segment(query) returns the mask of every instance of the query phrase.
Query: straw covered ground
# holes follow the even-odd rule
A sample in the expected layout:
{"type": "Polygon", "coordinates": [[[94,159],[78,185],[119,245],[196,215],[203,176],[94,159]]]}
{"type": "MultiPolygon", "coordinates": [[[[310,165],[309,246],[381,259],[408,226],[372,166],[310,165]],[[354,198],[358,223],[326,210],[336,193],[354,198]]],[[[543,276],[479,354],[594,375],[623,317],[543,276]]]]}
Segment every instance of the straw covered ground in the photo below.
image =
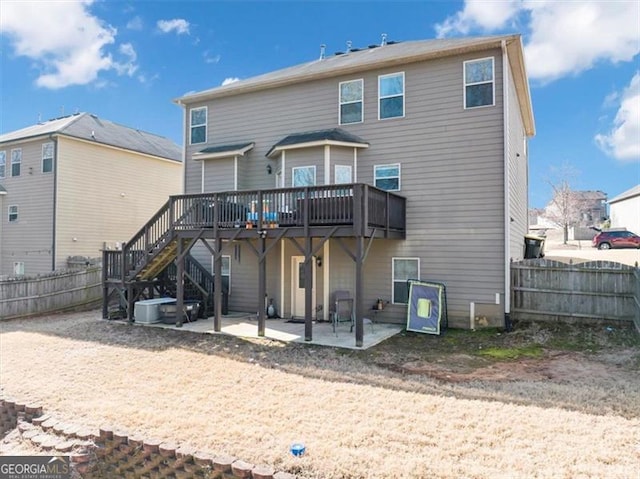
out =
{"type": "Polygon", "coordinates": [[[513,332],[483,331],[448,331],[442,338],[405,332],[367,351],[348,351],[314,346],[140,327],[99,320],[99,313],[91,312],[0,322],[0,382],[4,396],[41,404],[55,418],[87,427],[112,426],[124,432],[162,439],[218,454],[229,454],[255,464],[263,464],[307,478],[560,478],[638,478],[640,463],[640,341],[632,328],[610,325],[583,326],[518,324],[513,332]],[[303,441],[308,453],[297,459],[288,452],[291,442],[303,441]]]}

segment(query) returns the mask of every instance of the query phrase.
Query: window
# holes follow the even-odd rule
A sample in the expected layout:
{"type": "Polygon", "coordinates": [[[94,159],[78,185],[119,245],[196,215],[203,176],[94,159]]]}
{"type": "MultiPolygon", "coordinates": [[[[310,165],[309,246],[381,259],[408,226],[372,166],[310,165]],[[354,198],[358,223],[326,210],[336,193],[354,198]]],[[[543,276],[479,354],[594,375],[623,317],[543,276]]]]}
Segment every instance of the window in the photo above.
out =
{"type": "Polygon", "coordinates": [[[391,164],[389,165],[378,165],[374,166],[374,185],[378,188],[389,191],[400,191],[400,164],[391,164]]]}
{"type": "Polygon", "coordinates": [[[42,173],[49,173],[53,171],[54,146],[55,145],[51,142],[42,145],[42,173]]]}
{"type": "Polygon", "coordinates": [[[335,171],[334,184],[344,184],[352,182],[352,167],[348,165],[335,165],[335,171]]]}
{"type": "Polygon", "coordinates": [[[404,116],[404,72],[379,76],[379,119],[386,119],[404,116]]]}
{"type": "MultiPolygon", "coordinates": [[[[222,255],[221,260],[222,264],[221,265],[221,278],[222,282],[223,290],[230,292],[230,282],[231,270],[230,266],[231,262],[231,257],[228,255],[222,255]]],[[[211,270],[215,272],[215,266],[213,257],[212,256],[211,270]]]]}
{"type": "Polygon", "coordinates": [[[13,271],[15,276],[22,276],[25,274],[24,263],[25,262],[14,262],[13,265],[13,271]]]}
{"type": "Polygon", "coordinates": [[[208,107],[201,107],[201,108],[190,109],[190,144],[206,143],[207,108],[208,107]]]}
{"type": "Polygon", "coordinates": [[[464,102],[465,108],[472,108],[484,106],[494,106],[494,59],[492,57],[476,60],[468,61],[464,62],[464,102]]]}
{"type": "Polygon", "coordinates": [[[393,304],[407,304],[408,300],[409,289],[407,281],[411,279],[419,280],[420,268],[420,263],[419,258],[392,258],[392,282],[393,280],[392,301],[393,304]]]}
{"type": "Polygon", "coordinates": [[[6,151],[0,151],[0,178],[4,178],[6,173],[6,151]]]}
{"type": "Polygon", "coordinates": [[[16,205],[10,205],[8,208],[8,221],[11,222],[17,222],[18,220],[18,206],[16,205]]]}
{"type": "Polygon", "coordinates": [[[292,187],[314,186],[316,183],[316,166],[306,166],[304,167],[296,167],[292,168],[292,187]]]}
{"type": "Polygon", "coordinates": [[[363,79],[350,81],[339,83],[339,90],[340,124],[358,123],[363,121],[363,79]]]}
{"type": "Polygon", "coordinates": [[[15,177],[20,176],[20,170],[22,155],[22,149],[15,149],[11,151],[11,176],[15,177]]]}

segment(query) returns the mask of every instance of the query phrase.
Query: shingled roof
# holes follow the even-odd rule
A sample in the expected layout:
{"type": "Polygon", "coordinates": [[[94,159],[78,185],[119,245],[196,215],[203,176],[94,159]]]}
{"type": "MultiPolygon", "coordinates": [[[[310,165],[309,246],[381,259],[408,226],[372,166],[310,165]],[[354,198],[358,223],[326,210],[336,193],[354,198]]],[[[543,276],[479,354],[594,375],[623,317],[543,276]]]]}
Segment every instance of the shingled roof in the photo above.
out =
{"type": "Polygon", "coordinates": [[[272,146],[265,156],[270,157],[273,152],[285,149],[289,147],[301,146],[307,144],[323,143],[330,144],[342,144],[346,146],[367,147],[370,144],[359,137],[348,132],[340,128],[335,128],[331,129],[319,130],[290,134],[272,146]]]}
{"type": "Polygon", "coordinates": [[[181,147],[167,138],[137,129],[125,126],[100,118],[96,115],[87,113],[78,113],[71,115],[54,119],[1,135],[0,136],[0,144],[33,138],[51,134],[62,135],[129,150],[175,161],[181,161],[182,156],[181,147]]]}

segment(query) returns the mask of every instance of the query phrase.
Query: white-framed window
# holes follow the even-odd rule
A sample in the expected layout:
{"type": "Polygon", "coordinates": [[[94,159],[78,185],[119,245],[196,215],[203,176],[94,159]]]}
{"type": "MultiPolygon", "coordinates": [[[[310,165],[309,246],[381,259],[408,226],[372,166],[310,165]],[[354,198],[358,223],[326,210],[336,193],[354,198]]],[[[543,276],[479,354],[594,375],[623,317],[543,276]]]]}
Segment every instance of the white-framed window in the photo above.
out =
{"type": "Polygon", "coordinates": [[[334,184],[346,184],[352,182],[352,167],[349,165],[335,165],[334,178],[334,184]]]}
{"type": "Polygon", "coordinates": [[[6,172],[6,151],[0,151],[0,178],[5,178],[6,172]]]}
{"type": "Polygon", "coordinates": [[[384,119],[404,117],[405,83],[405,79],[404,72],[396,73],[378,76],[379,116],[380,120],[384,119]]]}
{"type": "Polygon", "coordinates": [[[15,276],[23,276],[25,273],[24,262],[14,262],[13,265],[13,272],[15,276]]]}
{"type": "Polygon", "coordinates": [[[49,142],[42,145],[42,173],[49,173],[53,171],[54,149],[54,142],[49,142]]]}
{"type": "MultiPolygon", "coordinates": [[[[231,281],[230,283],[231,271],[231,255],[222,255],[221,260],[221,277],[223,289],[230,293],[230,289],[231,281]]],[[[212,256],[211,265],[211,270],[215,271],[214,259],[212,256]]]]}
{"type": "Polygon", "coordinates": [[[23,149],[20,148],[11,150],[11,176],[14,177],[20,176],[21,170],[22,150],[23,149]]]}
{"type": "Polygon", "coordinates": [[[493,57],[464,61],[464,109],[486,106],[493,106],[495,103],[494,62],[493,57]]]}
{"type": "Polygon", "coordinates": [[[190,110],[190,144],[206,143],[207,114],[207,107],[201,107],[199,108],[194,108],[190,110]]]}
{"type": "Polygon", "coordinates": [[[316,166],[304,166],[300,167],[292,167],[292,187],[296,187],[313,186],[316,184],[316,166]]]}
{"type": "Polygon", "coordinates": [[[363,122],[363,79],[358,79],[339,83],[339,125],[363,122]]]}
{"type": "Polygon", "coordinates": [[[18,210],[18,205],[9,205],[8,208],[8,222],[17,222],[18,220],[19,215],[18,210]]]}
{"type": "Polygon", "coordinates": [[[374,186],[381,189],[389,191],[398,191],[401,189],[400,172],[400,163],[395,164],[379,165],[374,165],[374,186]]]}
{"type": "Polygon", "coordinates": [[[402,257],[394,257],[392,260],[392,304],[407,304],[409,291],[408,280],[420,280],[420,259],[413,257],[404,258],[402,257]]]}

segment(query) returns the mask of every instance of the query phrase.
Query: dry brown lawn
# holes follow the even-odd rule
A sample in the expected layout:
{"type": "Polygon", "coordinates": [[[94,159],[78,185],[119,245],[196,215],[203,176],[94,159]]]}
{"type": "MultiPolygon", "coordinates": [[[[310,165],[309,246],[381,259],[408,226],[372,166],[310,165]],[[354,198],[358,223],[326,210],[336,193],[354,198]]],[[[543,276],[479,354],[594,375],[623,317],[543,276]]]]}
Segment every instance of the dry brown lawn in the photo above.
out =
{"type": "Polygon", "coordinates": [[[93,428],[108,425],[128,433],[163,439],[219,454],[231,454],[246,461],[268,465],[309,478],[640,478],[640,343],[629,328],[594,326],[586,332],[563,331],[523,324],[512,333],[451,331],[442,337],[402,334],[368,351],[349,351],[264,340],[255,341],[134,326],[100,320],[97,311],[0,323],[0,382],[3,394],[21,401],[37,402],[58,419],[93,428]],[[288,452],[291,442],[304,441],[308,454],[296,459],[288,452]],[[499,361],[492,358],[505,352],[517,352],[516,357],[499,361]]]}

